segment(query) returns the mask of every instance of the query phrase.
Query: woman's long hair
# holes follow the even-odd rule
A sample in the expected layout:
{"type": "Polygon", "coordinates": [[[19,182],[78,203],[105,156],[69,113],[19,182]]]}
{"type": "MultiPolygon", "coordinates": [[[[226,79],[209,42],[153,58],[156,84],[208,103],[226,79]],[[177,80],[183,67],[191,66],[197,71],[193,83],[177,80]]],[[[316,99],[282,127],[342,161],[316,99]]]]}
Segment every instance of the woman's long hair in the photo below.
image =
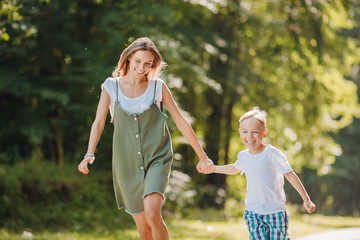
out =
{"type": "Polygon", "coordinates": [[[123,77],[127,75],[129,68],[129,59],[136,51],[143,50],[151,51],[154,56],[154,60],[152,64],[150,72],[147,75],[148,79],[154,79],[158,78],[162,71],[163,71],[167,64],[163,61],[160,53],[157,49],[155,45],[150,39],[146,37],[142,37],[137,39],[132,43],[123,51],[121,55],[118,63],[115,69],[112,74],[113,77],[123,77]]]}

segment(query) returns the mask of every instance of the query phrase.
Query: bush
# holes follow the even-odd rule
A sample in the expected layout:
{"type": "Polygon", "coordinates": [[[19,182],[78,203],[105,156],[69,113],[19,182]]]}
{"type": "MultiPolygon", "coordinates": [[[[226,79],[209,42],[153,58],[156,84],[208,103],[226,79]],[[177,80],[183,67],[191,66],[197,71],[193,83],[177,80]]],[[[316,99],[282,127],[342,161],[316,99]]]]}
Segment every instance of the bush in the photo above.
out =
{"type": "Polygon", "coordinates": [[[124,226],[129,226],[131,216],[118,210],[115,201],[113,193],[111,171],[101,170],[91,171],[91,174],[87,175],[80,174],[77,170],[77,166],[70,164],[64,166],[61,171],[55,163],[44,161],[30,161],[20,163],[10,166],[6,165],[0,166],[0,220],[0,228],[5,228],[17,231],[25,229],[41,230],[42,229],[55,229],[64,228],[74,230],[83,230],[91,228],[102,228],[124,226]]]}
{"type": "MultiPolygon", "coordinates": [[[[56,163],[43,160],[33,160],[25,162],[19,162],[13,165],[0,165],[0,229],[5,228],[16,232],[44,230],[58,230],[65,229],[70,231],[100,230],[123,227],[135,226],[130,215],[117,208],[113,191],[112,174],[111,169],[103,169],[96,165],[91,167],[89,175],[80,174],[77,170],[77,163],[72,164],[66,163],[61,170],[56,163]]],[[[210,206],[203,202],[199,202],[199,199],[214,198],[224,201],[225,196],[222,189],[215,189],[208,186],[197,185],[193,186],[190,176],[174,169],[170,176],[170,183],[166,193],[166,203],[164,207],[164,215],[168,217],[185,217],[193,214],[197,205],[202,206],[202,211],[208,212],[210,206]]],[[[228,211],[236,206],[226,204],[228,211]]]]}
{"type": "Polygon", "coordinates": [[[170,175],[169,184],[166,190],[166,203],[164,207],[164,215],[171,217],[177,216],[178,217],[182,217],[187,214],[191,207],[194,207],[194,198],[197,194],[197,191],[191,187],[191,177],[184,173],[176,170],[172,170],[170,175]]]}

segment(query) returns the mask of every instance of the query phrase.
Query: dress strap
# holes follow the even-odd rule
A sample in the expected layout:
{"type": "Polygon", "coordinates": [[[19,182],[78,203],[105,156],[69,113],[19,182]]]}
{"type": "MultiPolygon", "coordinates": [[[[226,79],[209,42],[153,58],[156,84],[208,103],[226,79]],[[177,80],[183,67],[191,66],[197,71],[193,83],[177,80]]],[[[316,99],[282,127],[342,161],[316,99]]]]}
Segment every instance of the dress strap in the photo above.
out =
{"type": "Polygon", "coordinates": [[[155,102],[155,96],[156,92],[157,80],[155,80],[154,93],[153,98],[153,102],[155,102]]]}
{"type": "Polygon", "coordinates": [[[118,88],[119,82],[118,84],[118,79],[116,79],[116,100],[118,103],[118,88]]]}

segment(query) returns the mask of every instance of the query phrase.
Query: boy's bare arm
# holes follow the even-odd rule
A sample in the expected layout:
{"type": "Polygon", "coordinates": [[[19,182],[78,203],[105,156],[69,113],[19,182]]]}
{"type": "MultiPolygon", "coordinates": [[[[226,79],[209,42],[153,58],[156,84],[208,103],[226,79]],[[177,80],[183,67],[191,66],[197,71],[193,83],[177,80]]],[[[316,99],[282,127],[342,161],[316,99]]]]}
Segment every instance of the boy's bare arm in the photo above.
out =
{"type": "Polygon", "coordinates": [[[234,175],[239,173],[242,171],[238,169],[233,165],[235,164],[229,164],[227,165],[215,165],[214,168],[214,173],[218,173],[230,175],[234,175]]]}
{"type": "Polygon", "coordinates": [[[298,177],[294,171],[285,174],[285,176],[286,178],[301,196],[304,202],[303,204],[308,213],[310,213],[314,212],[316,207],[314,203],[311,200],[303,185],[298,177]]]}

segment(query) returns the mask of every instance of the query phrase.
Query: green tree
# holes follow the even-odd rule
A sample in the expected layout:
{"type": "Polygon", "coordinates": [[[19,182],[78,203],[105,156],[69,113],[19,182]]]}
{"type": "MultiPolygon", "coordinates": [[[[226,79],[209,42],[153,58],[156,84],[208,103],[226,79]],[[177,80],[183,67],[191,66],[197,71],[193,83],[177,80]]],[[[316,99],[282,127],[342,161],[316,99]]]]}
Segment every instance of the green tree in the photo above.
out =
{"type": "MultiPolygon", "coordinates": [[[[360,204],[360,191],[359,193],[360,185],[360,153],[359,148],[360,122],[359,115],[357,115],[353,122],[348,126],[342,129],[338,132],[334,134],[334,139],[341,145],[342,151],[337,154],[336,161],[328,167],[328,172],[321,178],[326,184],[327,188],[325,188],[321,201],[326,202],[330,209],[334,209],[337,213],[356,216],[360,214],[358,207],[360,204]]],[[[358,59],[357,64],[353,65],[352,72],[346,77],[350,80],[355,82],[357,86],[357,96],[360,97],[360,62],[358,59]]],[[[360,28],[357,26],[351,29],[344,29],[340,34],[354,39],[359,44],[360,37],[359,33],[360,28]]],[[[349,12],[353,15],[356,22],[359,22],[360,18],[360,1],[352,1],[352,7],[349,12]]]]}
{"type": "Polygon", "coordinates": [[[2,77],[1,86],[1,103],[6,115],[1,118],[1,137],[2,141],[1,148],[2,155],[0,162],[11,162],[23,158],[47,158],[57,160],[61,166],[66,157],[80,157],[77,151],[79,143],[84,141],[84,120],[87,126],[91,120],[88,116],[96,106],[94,88],[98,84],[99,63],[95,61],[97,56],[90,47],[94,34],[91,27],[93,19],[91,13],[98,6],[85,1],[29,1],[2,1],[2,15],[1,68],[2,77]]]}

